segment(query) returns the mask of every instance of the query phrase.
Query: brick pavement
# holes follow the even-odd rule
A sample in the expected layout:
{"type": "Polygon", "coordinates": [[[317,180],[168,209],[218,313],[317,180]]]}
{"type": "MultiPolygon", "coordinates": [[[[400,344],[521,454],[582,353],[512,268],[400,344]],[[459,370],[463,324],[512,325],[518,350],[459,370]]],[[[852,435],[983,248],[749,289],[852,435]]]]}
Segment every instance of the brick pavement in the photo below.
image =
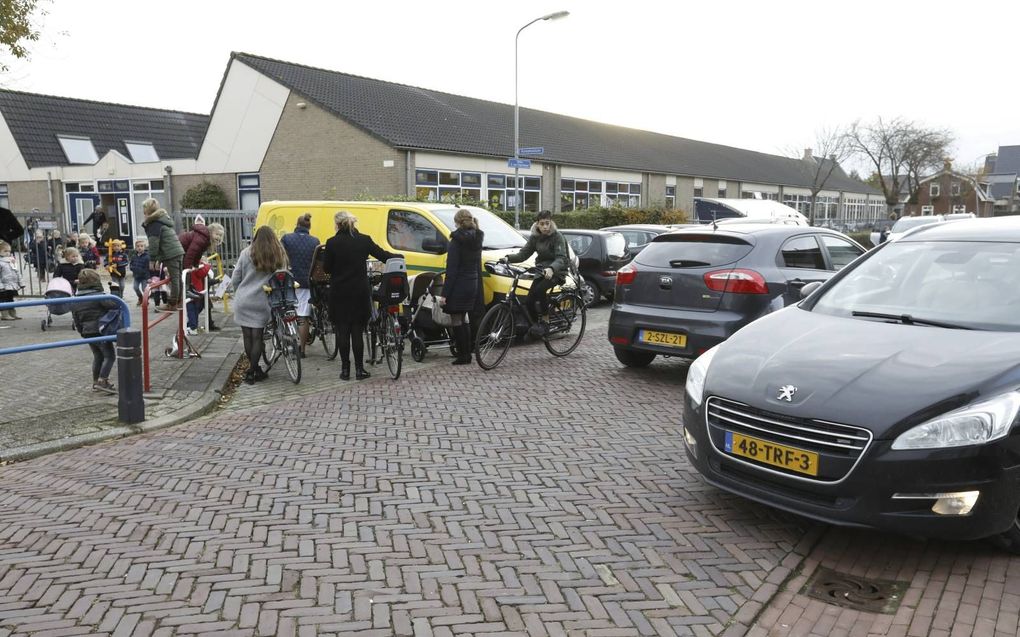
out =
{"type": "Polygon", "coordinates": [[[708,488],[687,464],[676,432],[685,365],[669,360],[646,370],[622,370],[605,344],[605,308],[595,311],[584,345],[567,359],[554,359],[540,346],[513,348],[503,366],[493,372],[451,367],[435,353],[395,383],[379,374],[365,383],[334,381],[336,366],[312,357],[300,387],[274,372],[269,382],[240,387],[226,407],[191,424],[0,468],[0,636],[32,634],[442,635],[807,635],[1016,635],[1020,600],[1020,562],[981,544],[918,542],[885,535],[823,527],[708,488]],[[859,613],[823,604],[799,594],[808,577],[821,565],[857,575],[910,581],[906,597],[896,615],[859,613]]]}

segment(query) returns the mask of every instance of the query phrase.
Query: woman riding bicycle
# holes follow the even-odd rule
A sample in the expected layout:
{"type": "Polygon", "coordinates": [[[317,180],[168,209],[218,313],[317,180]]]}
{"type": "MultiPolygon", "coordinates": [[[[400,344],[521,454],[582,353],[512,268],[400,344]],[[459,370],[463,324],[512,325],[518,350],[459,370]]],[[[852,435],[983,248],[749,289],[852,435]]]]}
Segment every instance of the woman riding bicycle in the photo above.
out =
{"type": "Polygon", "coordinates": [[[350,380],[350,351],[353,345],[354,360],[357,380],[367,379],[370,375],[363,367],[364,347],[363,333],[370,316],[370,289],[368,281],[366,262],[369,255],[381,261],[403,256],[385,251],[374,242],[370,236],[359,233],[356,227],[357,217],[346,211],[340,211],[335,214],[336,234],[326,242],[323,252],[323,267],[330,275],[330,290],[329,307],[337,336],[341,361],[340,380],[350,380]]]}
{"type": "Polygon", "coordinates": [[[532,254],[536,254],[536,266],[543,270],[543,278],[532,281],[526,301],[526,306],[534,319],[534,323],[529,330],[532,336],[540,337],[548,331],[548,326],[543,317],[548,311],[548,291],[555,286],[563,284],[569,263],[569,255],[565,238],[559,233],[550,211],[544,210],[537,215],[526,244],[515,254],[509,255],[500,260],[509,263],[519,263],[529,258],[532,254]]]}

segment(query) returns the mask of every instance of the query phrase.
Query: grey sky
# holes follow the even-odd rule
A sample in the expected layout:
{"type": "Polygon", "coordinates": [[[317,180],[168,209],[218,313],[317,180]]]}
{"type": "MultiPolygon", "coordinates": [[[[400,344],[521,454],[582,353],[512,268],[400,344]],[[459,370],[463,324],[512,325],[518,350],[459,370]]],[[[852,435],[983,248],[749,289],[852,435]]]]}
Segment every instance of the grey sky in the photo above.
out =
{"type": "Polygon", "coordinates": [[[241,51],[358,75],[508,103],[514,100],[514,36],[518,28],[539,15],[565,9],[572,14],[563,20],[536,23],[520,34],[520,105],[621,125],[773,153],[812,145],[816,130],[865,118],[902,116],[955,132],[957,160],[970,164],[1002,144],[1020,144],[1020,84],[1013,79],[1011,37],[995,26],[1020,24],[1020,2],[973,1],[962,5],[894,0],[845,2],[757,1],[688,2],[575,0],[459,1],[246,1],[52,0],[42,21],[44,36],[27,63],[15,63],[3,82],[10,89],[203,113],[209,113],[231,51],[241,51]]]}

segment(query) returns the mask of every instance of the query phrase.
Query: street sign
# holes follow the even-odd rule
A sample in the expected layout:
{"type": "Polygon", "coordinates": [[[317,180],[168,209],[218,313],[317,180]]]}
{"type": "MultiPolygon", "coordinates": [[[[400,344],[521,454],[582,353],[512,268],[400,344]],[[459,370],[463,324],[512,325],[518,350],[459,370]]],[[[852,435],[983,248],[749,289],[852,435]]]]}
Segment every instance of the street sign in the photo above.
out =
{"type": "Polygon", "coordinates": [[[531,168],[531,160],[526,159],[508,158],[508,167],[515,168],[531,168]]]}
{"type": "Polygon", "coordinates": [[[518,152],[519,155],[540,155],[544,154],[544,147],[526,147],[524,148],[520,148],[518,152]]]}

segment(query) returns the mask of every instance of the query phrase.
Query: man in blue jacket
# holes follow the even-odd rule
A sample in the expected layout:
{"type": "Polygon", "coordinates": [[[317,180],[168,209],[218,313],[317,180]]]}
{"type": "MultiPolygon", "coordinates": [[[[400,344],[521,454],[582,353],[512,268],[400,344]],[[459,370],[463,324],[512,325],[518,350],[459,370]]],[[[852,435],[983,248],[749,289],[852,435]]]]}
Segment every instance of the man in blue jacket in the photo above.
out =
{"type": "Polygon", "coordinates": [[[297,313],[300,318],[298,330],[301,347],[301,356],[305,357],[305,346],[309,335],[310,299],[310,284],[309,277],[312,264],[313,252],[320,242],[318,238],[310,234],[311,220],[311,213],[306,213],[298,218],[294,232],[285,235],[281,240],[288,257],[291,272],[300,287],[296,290],[297,296],[297,313]]]}

